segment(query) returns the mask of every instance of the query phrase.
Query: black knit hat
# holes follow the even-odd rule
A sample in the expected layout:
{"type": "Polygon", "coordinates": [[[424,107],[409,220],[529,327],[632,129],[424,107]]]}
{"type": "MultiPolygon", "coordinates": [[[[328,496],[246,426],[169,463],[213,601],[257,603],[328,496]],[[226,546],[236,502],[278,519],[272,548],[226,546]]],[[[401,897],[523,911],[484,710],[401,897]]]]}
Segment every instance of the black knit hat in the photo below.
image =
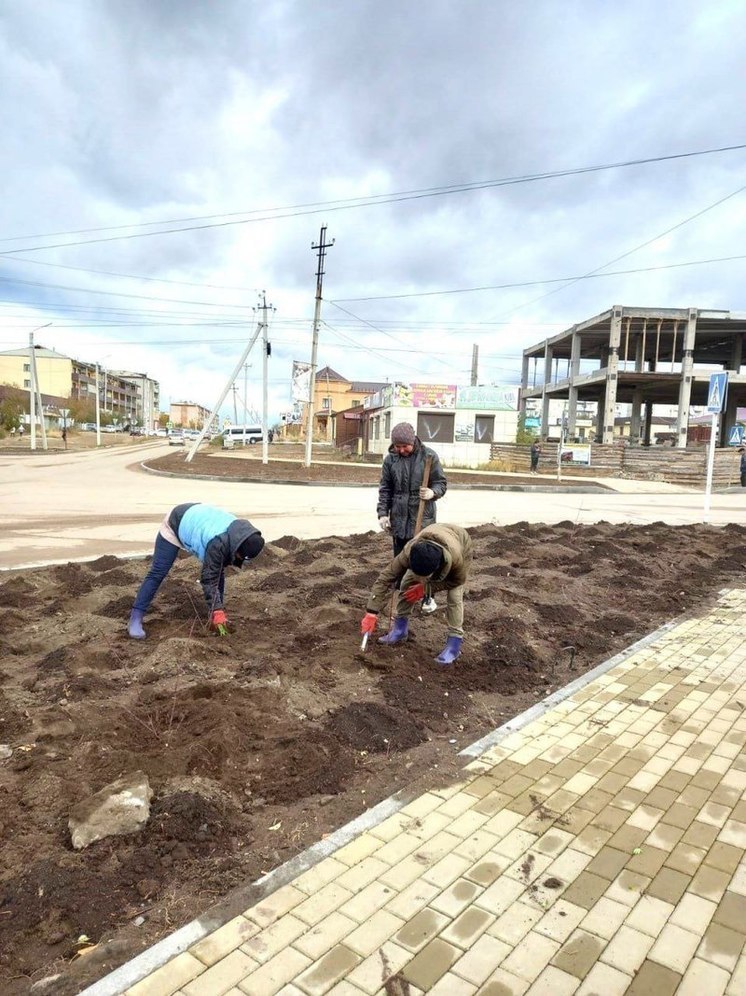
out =
{"type": "Polygon", "coordinates": [[[412,546],[410,550],[410,569],[417,575],[423,577],[429,577],[435,573],[441,566],[443,562],[443,553],[442,548],[434,544],[427,542],[420,542],[412,546]]]}
{"type": "Polygon", "coordinates": [[[258,556],[265,544],[264,540],[260,532],[256,532],[247,537],[239,546],[236,551],[236,557],[242,561],[251,560],[258,556]]]}

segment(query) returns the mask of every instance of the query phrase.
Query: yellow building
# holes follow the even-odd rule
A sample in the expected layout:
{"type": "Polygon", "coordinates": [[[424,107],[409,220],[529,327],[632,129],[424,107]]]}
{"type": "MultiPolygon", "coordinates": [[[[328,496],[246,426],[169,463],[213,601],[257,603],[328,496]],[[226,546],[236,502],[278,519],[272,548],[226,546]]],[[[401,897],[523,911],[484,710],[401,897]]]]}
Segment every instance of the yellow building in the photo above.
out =
{"type": "Polygon", "coordinates": [[[364,398],[386,387],[386,382],[350,381],[326,365],[316,375],[314,395],[314,436],[332,441],[334,433],[334,416],[339,412],[361,405],[364,398]]]}
{"type": "Polygon", "coordinates": [[[210,414],[210,410],[198,404],[191,402],[177,402],[171,403],[169,418],[174,427],[194,429],[202,429],[210,414]]]}
{"type": "MultiPolygon", "coordinates": [[[[35,359],[40,393],[68,399],[71,395],[73,363],[72,359],[45,347],[35,346],[35,359]]],[[[31,388],[31,362],[28,348],[0,352],[0,383],[27,390],[31,388]]]]}

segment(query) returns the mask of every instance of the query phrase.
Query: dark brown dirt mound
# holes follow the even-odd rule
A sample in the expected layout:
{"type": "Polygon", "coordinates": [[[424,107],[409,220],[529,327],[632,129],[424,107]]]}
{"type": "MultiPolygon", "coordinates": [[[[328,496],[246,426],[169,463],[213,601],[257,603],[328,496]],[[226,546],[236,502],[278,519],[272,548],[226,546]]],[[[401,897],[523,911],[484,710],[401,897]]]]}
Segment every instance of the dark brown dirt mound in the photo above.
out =
{"type": "Polygon", "coordinates": [[[340,748],[339,742],[333,737],[322,733],[309,732],[285,745],[276,753],[273,769],[262,776],[261,782],[255,782],[256,789],[268,802],[279,803],[292,802],[310,795],[332,795],[341,792],[354,769],[354,758],[350,752],[340,748]]]}
{"type": "Polygon", "coordinates": [[[231,828],[232,820],[225,806],[194,792],[178,791],[157,799],[152,806],[150,820],[148,824],[148,835],[156,834],[164,840],[209,845],[227,836],[231,828]]]}
{"type": "Polygon", "coordinates": [[[98,573],[108,571],[114,568],[118,568],[123,562],[115,556],[105,555],[87,564],[88,569],[98,573]]]}
{"type": "Polygon", "coordinates": [[[427,737],[424,725],[401,710],[371,702],[355,702],[332,713],[326,727],[332,733],[341,741],[359,750],[365,750],[375,753],[411,748],[425,741],[427,737]]]}
{"type": "Polygon", "coordinates": [[[439,731],[449,728],[453,719],[465,712],[469,704],[467,695],[458,689],[448,687],[448,681],[438,680],[441,676],[430,678],[426,681],[419,676],[390,675],[381,680],[381,690],[386,702],[394,708],[405,710],[422,721],[426,719],[431,729],[439,731]]]}
{"type": "Polygon", "coordinates": [[[96,582],[94,574],[88,570],[88,566],[74,563],[52,567],[51,574],[66,597],[79,596],[89,593],[93,588],[96,582]]]}
{"type": "Polygon", "coordinates": [[[0,605],[4,608],[22,608],[28,604],[29,600],[34,594],[35,590],[33,585],[29,583],[21,577],[16,577],[11,580],[6,582],[0,586],[0,605]]]}

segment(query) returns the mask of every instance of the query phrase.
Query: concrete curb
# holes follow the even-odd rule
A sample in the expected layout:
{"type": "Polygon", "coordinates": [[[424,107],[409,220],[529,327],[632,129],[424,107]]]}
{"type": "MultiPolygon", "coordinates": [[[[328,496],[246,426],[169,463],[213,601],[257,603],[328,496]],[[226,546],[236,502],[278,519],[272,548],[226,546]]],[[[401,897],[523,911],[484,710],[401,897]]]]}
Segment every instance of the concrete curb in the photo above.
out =
{"type": "MultiPolygon", "coordinates": [[[[278,479],[228,478],[210,475],[180,474],[150,467],[142,461],[139,465],[143,471],[154,475],[179,479],[188,479],[229,483],[237,483],[263,485],[279,485],[321,487],[378,488],[376,482],[327,482],[278,479]]],[[[547,485],[504,485],[451,483],[448,490],[471,490],[552,493],[571,493],[616,494],[611,489],[598,485],[581,486],[565,485],[554,487],[547,485]]]]}
{"type": "MultiPolygon", "coordinates": [[[[118,996],[203,938],[239,914],[262,900],[335,852],[363,832],[379,824],[419,796],[422,792],[405,788],[389,797],[271,872],[246,886],[240,887],[205,913],[82,991],[79,996],[118,996]]],[[[521,729],[567,698],[656,640],[689,617],[682,614],[600,664],[459,752],[457,756],[473,761],[515,731],[521,729]]]]}

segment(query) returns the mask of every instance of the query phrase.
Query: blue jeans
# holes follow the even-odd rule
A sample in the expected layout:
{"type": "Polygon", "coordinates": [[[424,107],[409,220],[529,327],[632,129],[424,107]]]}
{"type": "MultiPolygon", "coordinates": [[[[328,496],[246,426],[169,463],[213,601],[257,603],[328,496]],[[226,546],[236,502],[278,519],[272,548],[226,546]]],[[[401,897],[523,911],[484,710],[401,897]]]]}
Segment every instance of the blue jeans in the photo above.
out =
{"type": "Polygon", "coordinates": [[[148,572],[138,591],[134,604],[134,608],[143,612],[147,611],[160,586],[170,571],[179,553],[179,548],[158,534],[156,538],[152,561],[148,572]]]}
{"type": "MultiPolygon", "coordinates": [[[[153,556],[149,570],[138,591],[133,608],[145,612],[150,606],[160,586],[165,579],[177,558],[180,548],[169,542],[159,533],[156,538],[153,556]]],[[[222,602],[224,598],[225,582],[225,575],[223,571],[218,582],[218,588],[222,602]]]]}

